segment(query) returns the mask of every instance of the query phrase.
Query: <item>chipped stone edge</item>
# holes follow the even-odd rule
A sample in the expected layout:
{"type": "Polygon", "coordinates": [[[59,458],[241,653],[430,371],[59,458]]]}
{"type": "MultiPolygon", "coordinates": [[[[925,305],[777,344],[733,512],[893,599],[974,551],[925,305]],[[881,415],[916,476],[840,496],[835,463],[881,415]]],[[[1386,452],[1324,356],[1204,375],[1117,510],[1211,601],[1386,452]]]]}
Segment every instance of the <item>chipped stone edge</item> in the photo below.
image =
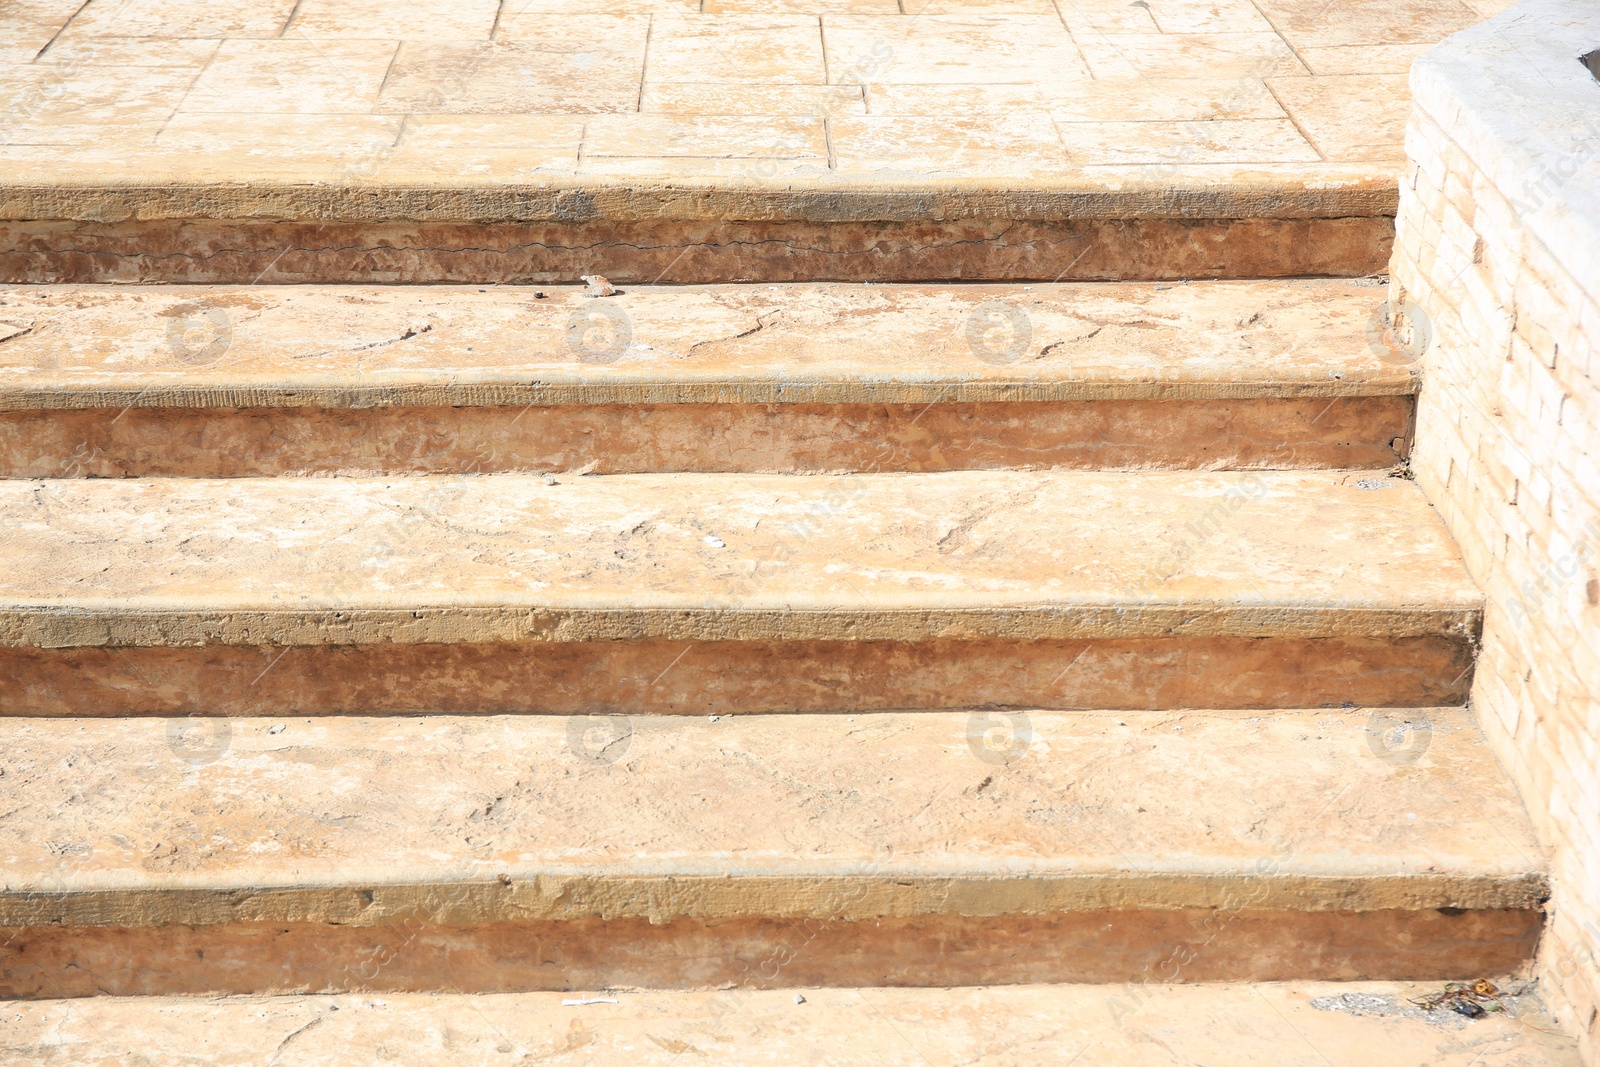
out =
{"type": "Polygon", "coordinates": [[[513,183],[476,179],[355,182],[336,174],[284,179],[136,175],[113,183],[85,178],[77,168],[37,168],[42,174],[0,173],[0,221],[114,222],[194,219],[317,222],[453,222],[477,224],[724,221],[833,222],[916,222],[970,220],[1065,221],[1074,220],[1394,217],[1399,187],[1392,165],[1323,166],[1298,179],[1243,173],[1228,182],[1175,172],[1154,180],[1082,177],[1068,180],[962,179],[895,184],[847,180],[799,182],[769,187],[741,187],[737,181],[616,182],[597,179],[566,183],[513,183]]]}
{"type": "Polygon", "coordinates": [[[674,919],[805,918],[842,921],[932,915],[991,917],[1105,910],[1213,908],[1234,911],[1354,912],[1456,908],[1467,910],[1538,910],[1549,896],[1549,877],[1541,871],[1509,870],[1466,875],[1431,872],[1261,873],[1261,861],[1233,871],[1173,871],[1066,874],[1046,869],[995,875],[930,875],[883,865],[860,874],[783,875],[685,871],[643,875],[510,868],[497,878],[384,882],[355,876],[338,885],[262,885],[238,880],[209,885],[29,888],[13,885],[0,892],[0,927],[215,925],[245,922],[299,922],[378,926],[405,920],[453,926],[484,922],[643,918],[658,923],[674,919]]]}
{"type": "Polygon", "coordinates": [[[325,376],[252,382],[181,385],[138,374],[120,375],[128,384],[57,385],[46,388],[0,385],[0,412],[140,408],[301,408],[466,407],[649,404],[819,404],[844,405],[996,403],[1018,402],[1065,403],[1129,400],[1216,401],[1266,399],[1403,397],[1415,395],[1418,378],[1408,369],[1317,380],[1175,381],[1082,378],[1075,380],[982,380],[932,377],[917,381],[739,379],[735,380],[533,381],[513,370],[477,375],[454,373],[448,382],[370,384],[374,374],[364,375],[367,385],[325,376]]]}
{"type": "Polygon", "coordinates": [[[153,604],[129,599],[98,605],[91,603],[0,603],[0,647],[62,648],[90,646],[192,647],[210,644],[320,646],[340,645],[658,640],[726,641],[1008,639],[1022,640],[1151,637],[1400,637],[1439,636],[1474,642],[1481,629],[1481,598],[1474,604],[1361,605],[1344,602],[1243,604],[1233,601],[1087,603],[994,608],[856,609],[674,605],[647,607],[558,607],[535,605],[380,607],[350,601],[288,609],[220,609],[213,603],[172,598],[153,604]]]}

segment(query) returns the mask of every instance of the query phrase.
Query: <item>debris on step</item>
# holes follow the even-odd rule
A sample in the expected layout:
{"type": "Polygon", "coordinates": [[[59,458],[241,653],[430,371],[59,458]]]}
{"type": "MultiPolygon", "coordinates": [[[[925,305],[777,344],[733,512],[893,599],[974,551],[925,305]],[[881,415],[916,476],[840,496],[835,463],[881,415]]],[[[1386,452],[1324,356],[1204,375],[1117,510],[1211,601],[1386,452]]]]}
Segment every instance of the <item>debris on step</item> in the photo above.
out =
{"type": "Polygon", "coordinates": [[[617,294],[618,290],[602,275],[582,275],[581,279],[588,288],[583,295],[590,298],[609,297],[617,294]]]}
{"type": "Polygon", "coordinates": [[[1494,1013],[1511,1018],[1539,1015],[1543,1009],[1535,994],[1535,982],[1507,983],[1502,987],[1482,977],[1470,983],[1449,983],[1440,991],[1413,998],[1355,992],[1314,998],[1309,1002],[1313,1008],[1325,1011],[1336,1011],[1363,1017],[1383,1017],[1411,1019],[1450,1029],[1461,1029],[1494,1013]]]}

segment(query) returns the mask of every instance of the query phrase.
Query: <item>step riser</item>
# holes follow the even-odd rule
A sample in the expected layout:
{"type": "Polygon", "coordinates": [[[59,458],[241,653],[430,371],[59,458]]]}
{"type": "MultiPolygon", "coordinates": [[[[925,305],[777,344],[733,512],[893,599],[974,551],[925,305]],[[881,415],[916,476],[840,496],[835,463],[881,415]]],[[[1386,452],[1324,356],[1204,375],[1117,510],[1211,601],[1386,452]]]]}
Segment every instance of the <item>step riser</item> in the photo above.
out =
{"type": "Polygon", "coordinates": [[[594,473],[932,471],[1015,468],[1132,469],[1379,469],[1403,460],[1414,401],[1409,396],[1298,399],[895,404],[676,404],[364,408],[117,408],[16,412],[0,415],[0,478],[238,477],[359,471],[369,473],[487,473],[591,469],[594,473]]]}
{"type": "Polygon", "coordinates": [[[1093,280],[1366,276],[1385,271],[1393,238],[1392,216],[1290,219],[1129,219],[1058,221],[781,222],[693,221],[510,224],[249,222],[190,220],[108,222],[28,221],[0,223],[0,281],[15,283],[163,282],[217,284],[350,283],[363,284],[571,282],[594,272],[626,284],[808,281],[1093,280]]]}
{"type": "Polygon", "coordinates": [[[444,926],[409,918],[378,926],[272,923],[147,927],[35,927],[0,929],[6,959],[0,970],[0,996],[25,999],[93,996],[263,994],[306,992],[491,992],[619,988],[673,989],[819,987],[865,985],[938,987],[1058,982],[1163,982],[1313,980],[1445,980],[1516,972],[1531,960],[1543,924],[1540,910],[1319,912],[1175,909],[1090,911],[1042,916],[940,916],[856,921],[736,919],[709,924],[685,918],[654,925],[643,919],[577,920],[444,926]]]}
{"type": "Polygon", "coordinates": [[[0,714],[107,716],[129,714],[333,714],[388,710],[483,712],[694,714],[769,711],[836,711],[974,707],[986,705],[1102,709],[1401,707],[1460,705],[1469,692],[1474,652],[1467,638],[1427,635],[1395,638],[1153,638],[1019,641],[999,640],[727,642],[633,641],[266,647],[262,646],[0,648],[0,714]]]}

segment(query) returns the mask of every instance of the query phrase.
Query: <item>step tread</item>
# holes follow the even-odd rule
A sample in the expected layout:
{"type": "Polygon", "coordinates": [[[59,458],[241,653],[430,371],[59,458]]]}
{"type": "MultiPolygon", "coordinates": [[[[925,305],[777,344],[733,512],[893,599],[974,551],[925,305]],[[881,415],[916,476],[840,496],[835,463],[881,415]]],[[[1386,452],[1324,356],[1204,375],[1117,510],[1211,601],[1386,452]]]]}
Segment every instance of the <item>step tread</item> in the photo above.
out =
{"type": "Polygon", "coordinates": [[[699,717],[415,716],[277,719],[0,720],[5,758],[0,924],[333,921],[372,925],[417,912],[443,922],[643,916],[653,921],[761,914],[853,919],[916,914],[1003,915],[1134,907],[1341,910],[1535,907],[1547,892],[1542,860],[1519,801],[1465,709],[1263,712],[927,712],[699,717]]]}
{"type": "Polygon", "coordinates": [[[1382,322],[1382,290],[1369,283],[1329,279],[1178,284],[884,285],[805,284],[628,287],[614,298],[585,299],[583,287],[369,286],[199,287],[58,286],[10,289],[0,296],[0,410],[110,406],[182,407],[665,403],[924,403],[974,401],[1384,396],[1414,393],[1414,371],[1382,322]],[[612,324],[624,317],[632,340],[619,346],[612,324]],[[571,331],[574,315],[599,332],[571,331]]]}
{"type": "Polygon", "coordinates": [[[0,1003],[9,1036],[0,1064],[162,1062],[254,1067],[271,1048],[274,1067],[346,1062],[392,1065],[541,1063],[618,1065],[817,1063],[871,1067],[952,1067],[962,1064],[1072,1063],[1087,1067],[1162,1067],[1223,1062],[1241,1067],[1475,1067],[1492,1047],[1494,1062],[1536,1067],[1580,1067],[1578,1051],[1529,995],[1507,998],[1508,1009],[1472,1021],[1443,1008],[1425,1012],[1410,1002],[1442,990],[1441,983],[1295,982],[1246,984],[813,989],[759,990],[669,993],[593,992],[450,995],[99,998],[0,1003]]]}
{"type": "Polygon", "coordinates": [[[12,645],[227,643],[266,644],[659,638],[777,640],[1200,635],[1388,636],[1468,633],[1476,629],[1482,599],[1436,514],[1415,484],[1377,472],[1127,473],[1050,471],[818,476],[685,474],[588,477],[474,476],[385,479],[68,480],[0,483],[10,565],[0,579],[0,642],[12,645]]]}

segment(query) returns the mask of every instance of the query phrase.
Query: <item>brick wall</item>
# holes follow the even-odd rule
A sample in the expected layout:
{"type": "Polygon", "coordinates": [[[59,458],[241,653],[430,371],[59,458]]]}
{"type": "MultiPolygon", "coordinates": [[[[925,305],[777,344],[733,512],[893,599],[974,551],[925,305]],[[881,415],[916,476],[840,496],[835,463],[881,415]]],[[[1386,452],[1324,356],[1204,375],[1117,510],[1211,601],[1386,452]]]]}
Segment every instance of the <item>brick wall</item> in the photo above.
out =
{"type": "Polygon", "coordinates": [[[1580,1036],[1586,1063],[1600,1063],[1600,265],[1600,89],[1575,58],[1600,43],[1600,9],[1589,0],[1529,0],[1482,27],[1457,36],[1419,60],[1412,77],[1415,106],[1406,141],[1412,163],[1402,183],[1390,296],[1397,327],[1421,353],[1423,380],[1412,469],[1451,530],[1487,599],[1483,641],[1472,699],[1485,732],[1517,784],[1548,852],[1556,890],[1538,964],[1541,993],[1565,1029],[1580,1036]]]}

